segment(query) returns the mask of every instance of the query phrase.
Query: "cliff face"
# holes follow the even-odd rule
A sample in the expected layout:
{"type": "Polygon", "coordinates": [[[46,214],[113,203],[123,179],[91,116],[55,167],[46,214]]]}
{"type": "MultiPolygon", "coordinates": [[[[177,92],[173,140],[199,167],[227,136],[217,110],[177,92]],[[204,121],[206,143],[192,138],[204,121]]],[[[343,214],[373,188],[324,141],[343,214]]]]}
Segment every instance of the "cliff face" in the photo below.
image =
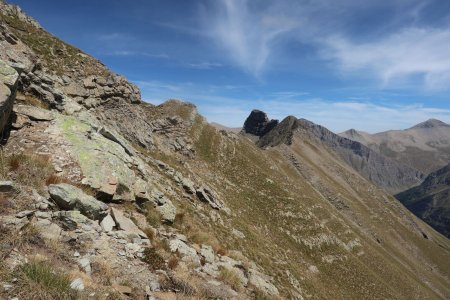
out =
{"type": "Polygon", "coordinates": [[[291,117],[277,125],[263,116],[251,128],[261,135],[257,146],[245,136],[216,129],[205,121],[192,104],[171,100],[157,106],[143,103],[135,86],[122,77],[111,72],[98,61],[54,37],[15,7],[0,2],[0,54],[3,61],[20,72],[17,82],[17,94],[7,123],[9,134],[2,149],[0,197],[0,298],[72,299],[108,295],[116,299],[143,298],[284,299],[378,298],[382,299],[449,298],[450,242],[409,212],[392,197],[361,176],[347,164],[346,155],[366,162],[365,150],[344,139],[338,139],[322,127],[291,117]]]}
{"type": "Polygon", "coordinates": [[[416,215],[425,221],[438,231],[450,238],[450,165],[448,165],[436,171],[427,176],[423,183],[417,186],[396,195],[397,200],[398,199],[409,209],[416,215]]]}
{"type": "Polygon", "coordinates": [[[12,109],[15,98],[16,91],[17,87],[18,73],[4,61],[0,59],[0,129],[2,140],[3,138],[3,134],[5,131],[12,109]]]}

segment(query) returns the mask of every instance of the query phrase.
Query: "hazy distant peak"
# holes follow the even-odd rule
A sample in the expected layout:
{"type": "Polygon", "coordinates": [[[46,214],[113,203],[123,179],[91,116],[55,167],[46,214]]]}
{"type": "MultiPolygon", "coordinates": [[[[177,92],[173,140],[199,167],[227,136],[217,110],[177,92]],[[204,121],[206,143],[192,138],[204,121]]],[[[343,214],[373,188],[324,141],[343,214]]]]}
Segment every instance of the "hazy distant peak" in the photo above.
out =
{"type": "Polygon", "coordinates": [[[413,128],[431,128],[445,126],[450,126],[446,123],[436,119],[430,119],[426,121],[418,124],[412,127],[413,128]]]}
{"type": "Polygon", "coordinates": [[[345,136],[355,136],[360,135],[360,132],[357,130],[352,128],[350,129],[345,131],[341,133],[340,134],[340,135],[345,136]]]}

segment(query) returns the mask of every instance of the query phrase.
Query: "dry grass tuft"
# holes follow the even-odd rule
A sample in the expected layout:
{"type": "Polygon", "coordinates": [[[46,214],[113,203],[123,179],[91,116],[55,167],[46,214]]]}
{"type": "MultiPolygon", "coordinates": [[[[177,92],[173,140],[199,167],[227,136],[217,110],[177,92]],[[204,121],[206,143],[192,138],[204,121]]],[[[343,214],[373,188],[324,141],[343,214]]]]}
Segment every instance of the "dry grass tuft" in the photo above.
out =
{"type": "Polygon", "coordinates": [[[192,296],[196,295],[197,291],[196,290],[191,284],[184,280],[177,278],[173,276],[169,276],[160,282],[161,290],[168,291],[172,291],[174,292],[183,294],[187,296],[192,296]]]}
{"type": "Polygon", "coordinates": [[[148,227],[143,230],[144,234],[145,233],[149,240],[153,242],[155,240],[156,234],[154,229],[150,227],[148,227]]]}
{"type": "Polygon", "coordinates": [[[34,299],[38,300],[49,299],[76,299],[77,295],[75,291],[70,288],[70,279],[68,275],[53,268],[48,262],[36,261],[32,261],[25,264],[18,270],[16,274],[18,281],[13,290],[14,295],[20,299],[34,299]]]}
{"type": "Polygon", "coordinates": [[[223,247],[219,245],[213,245],[213,249],[217,255],[223,256],[227,255],[227,250],[223,247]]]}
{"type": "Polygon", "coordinates": [[[185,212],[178,212],[175,217],[174,224],[175,224],[179,225],[184,223],[185,217],[185,212]]]}
{"type": "Polygon", "coordinates": [[[153,206],[152,204],[148,204],[144,206],[145,210],[145,214],[147,222],[152,226],[156,228],[160,226],[162,224],[162,220],[161,215],[153,206]]]}
{"type": "Polygon", "coordinates": [[[179,261],[178,257],[174,256],[171,256],[168,261],[168,268],[172,270],[176,269],[179,263],[179,261]]]}
{"type": "Polygon", "coordinates": [[[54,173],[54,169],[52,165],[48,156],[20,153],[22,154],[14,154],[6,158],[7,165],[9,169],[10,175],[11,178],[22,184],[25,184],[39,189],[43,187],[50,176],[54,173]]]}
{"type": "Polygon", "coordinates": [[[18,103],[37,107],[44,109],[49,110],[50,108],[49,104],[44,102],[40,99],[35,96],[31,95],[26,95],[18,91],[16,97],[16,99],[18,103]]]}
{"type": "Polygon", "coordinates": [[[56,184],[63,183],[74,184],[68,179],[55,174],[52,174],[48,177],[47,178],[45,182],[45,185],[48,186],[52,184],[56,184]]]}
{"type": "Polygon", "coordinates": [[[96,260],[91,263],[92,273],[92,278],[96,278],[95,279],[96,282],[102,285],[111,285],[115,276],[115,274],[113,270],[110,265],[106,262],[102,260],[96,260]]]}
{"type": "Polygon", "coordinates": [[[0,214],[5,214],[11,209],[14,207],[13,203],[9,200],[11,200],[11,197],[8,195],[4,193],[0,193],[0,214]]]}
{"type": "Polygon", "coordinates": [[[239,291],[240,291],[242,287],[241,282],[238,275],[237,275],[235,271],[224,267],[220,267],[218,279],[231,286],[234,290],[239,291]]]}

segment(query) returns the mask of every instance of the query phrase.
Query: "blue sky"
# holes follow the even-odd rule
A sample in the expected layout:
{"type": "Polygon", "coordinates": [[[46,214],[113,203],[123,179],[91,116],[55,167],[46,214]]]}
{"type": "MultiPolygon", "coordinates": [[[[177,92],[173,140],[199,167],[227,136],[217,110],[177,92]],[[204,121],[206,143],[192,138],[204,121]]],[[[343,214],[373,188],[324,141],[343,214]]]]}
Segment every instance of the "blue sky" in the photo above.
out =
{"type": "Polygon", "coordinates": [[[272,118],[282,118],[289,115],[306,118],[337,132],[352,128],[373,132],[405,128],[430,118],[437,118],[450,123],[450,1],[440,0],[339,0],[280,0],[276,1],[254,0],[135,0],[131,1],[109,0],[11,0],[55,35],[98,58],[114,71],[124,75],[139,86],[144,100],[157,104],[171,97],[195,103],[200,112],[210,120],[232,127],[240,126],[252,108],[264,109],[272,118]]]}

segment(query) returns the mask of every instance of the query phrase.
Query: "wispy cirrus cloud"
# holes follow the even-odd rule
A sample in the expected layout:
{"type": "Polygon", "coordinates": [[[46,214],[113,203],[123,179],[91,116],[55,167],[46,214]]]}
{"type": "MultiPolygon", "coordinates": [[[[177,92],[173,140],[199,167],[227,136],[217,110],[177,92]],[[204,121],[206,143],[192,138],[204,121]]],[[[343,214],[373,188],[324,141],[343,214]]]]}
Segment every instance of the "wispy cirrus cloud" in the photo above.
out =
{"type": "Polygon", "coordinates": [[[245,0],[236,1],[234,0],[219,0],[217,4],[215,13],[205,19],[205,26],[207,35],[215,40],[217,44],[221,47],[236,64],[258,78],[266,65],[271,54],[273,45],[277,39],[285,33],[291,30],[297,26],[297,21],[286,17],[276,16],[270,14],[270,10],[250,10],[249,5],[249,1],[245,0]]]}
{"type": "Polygon", "coordinates": [[[326,57],[336,61],[340,69],[345,72],[370,71],[386,86],[399,79],[407,80],[418,75],[427,89],[447,89],[450,85],[450,27],[445,29],[421,28],[415,27],[407,28],[378,40],[361,43],[354,42],[348,39],[340,37],[332,37],[323,41],[327,48],[321,52],[326,57]]]}
{"type": "Polygon", "coordinates": [[[447,89],[450,84],[450,21],[450,14],[447,15],[448,22],[432,26],[433,20],[427,20],[426,8],[437,0],[395,0],[383,2],[372,0],[362,1],[348,0],[337,1],[331,0],[303,1],[283,0],[274,2],[268,1],[255,2],[244,0],[218,0],[214,11],[208,11],[209,15],[205,20],[203,28],[206,32],[235,64],[259,79],[265,70],[271,63],[286,59],[296,62],[304,53],[296,53],[289,50],[298,42],[313,49],[317,57],[332,61],[331,67],[345,76],[353,74],[375,77],[384,87],[402,85],[414,78],[414,86],[422,86],[430,90],[447,89]],[[281,51],[288,57],[277,57],[272,55],[277,48],[285,48],[281,51]],[[381,14],[373,20],[370,12],[381,14]],[[358,27],[367,27],[359,32],[358,27]]]}
{"type": "Polygon", "coordinates": [[[218,63],[205,61],[203,62],[189,63],[185,64],[186,67],[196,69],[203,70],[207,70],[215,68],[221,67],[224,65],[220,63],[218,63]]]}
{"type": "Polygon", "coordinates": [[[167,54],[163,53],[152,53],[140,51],[128,50],[115,50],[105,53],[105,55],[112,56],[116,56],[120,57],[120,56],[124,57],[131,56],[139,56],[153,58],[168,59],[171,57],[167,54]]]}

